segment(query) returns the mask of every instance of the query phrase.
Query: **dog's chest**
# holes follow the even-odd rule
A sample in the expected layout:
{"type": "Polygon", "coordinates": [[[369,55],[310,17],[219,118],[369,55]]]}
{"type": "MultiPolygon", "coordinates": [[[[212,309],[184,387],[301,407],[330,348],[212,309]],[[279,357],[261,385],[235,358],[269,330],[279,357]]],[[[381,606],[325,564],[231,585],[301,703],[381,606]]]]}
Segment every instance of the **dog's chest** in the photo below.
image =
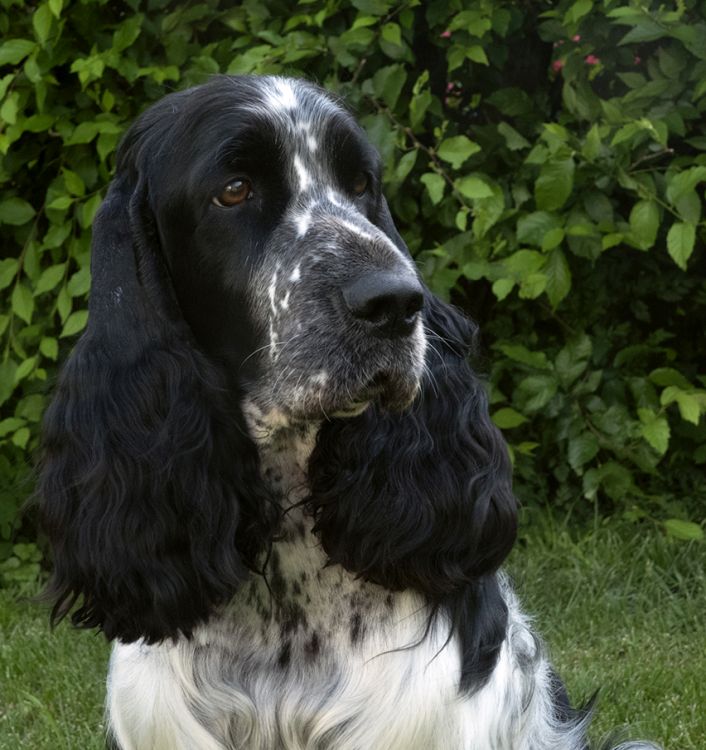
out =
{"type": "Polygon", "coordinates": [[[219,617],[212,618],[191,640],[160,647],[118,646],[114,655],[112,680],[114,693],[123,682],[126,689],[146,678],[136,670],[148,670],[151,682],[158,673],[163,681],[155,696],[142,697],[152,714],[168,713],[169,736],[151,738],[152,747],[181,747],[175,738],[179,724],[196,721],[214,737],[211,745],[202,740],[203,750],[297,748],[341,750],[371,748],[448,748],[458,746],[458,727],[452,718],[458,702],[458,653],[454,644],[446,644],[448,632],[442,625],[427,632],[428,612],[421,597],[411,592],[392,593],[377,585],[359,580],[339,566],[329,566],[301,502],[307,494],[301,462],[308,456],[306,444],[295,444],[292,450],[263,451],[264,471],[285,510],[279,535],[264,566],[265,576],[253,575],[219,617]],[[182,696],[183,708],[161,698],[172,689],[182,696]]]}

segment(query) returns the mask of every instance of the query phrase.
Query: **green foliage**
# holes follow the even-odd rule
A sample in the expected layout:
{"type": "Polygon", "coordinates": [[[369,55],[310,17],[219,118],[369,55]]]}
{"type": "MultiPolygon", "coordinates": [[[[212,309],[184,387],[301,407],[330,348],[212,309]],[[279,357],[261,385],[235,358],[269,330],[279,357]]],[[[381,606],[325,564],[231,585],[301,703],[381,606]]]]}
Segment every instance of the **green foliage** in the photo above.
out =
{"type": "Polygon", "coordinates": [[[339,93],[356,113],[385,158],[385,188],[399,225],[433,290],[463,307],[480,322],[493,364],[490,374],[494,417],[512,444],[518,492],[526,503],[593,504],[602,512],[661,519],[666,534],[681,538],[701,537],[706,455],[706,388],[701,321],[706,320],[706,231],[702,211],[706,166],[706,9],[696,0],[664,5],[654,0],[560,0],[556,2],[493,0],[352,0],[249,0],[236,4],[213,0],[192,3],[86,0],[0,0],[0,442],[0,560],[16,559],[21,570],[34,560],[18,557],[16,545],[35,541],[31,524],[18,525],[19,508],[31,490],[27,475],[48,388],[57,366],[86,322],[91,223],[111,174],[119,136],[142,109],[169,91],[202,82],[214,72],[304,75],[339,93]]]}

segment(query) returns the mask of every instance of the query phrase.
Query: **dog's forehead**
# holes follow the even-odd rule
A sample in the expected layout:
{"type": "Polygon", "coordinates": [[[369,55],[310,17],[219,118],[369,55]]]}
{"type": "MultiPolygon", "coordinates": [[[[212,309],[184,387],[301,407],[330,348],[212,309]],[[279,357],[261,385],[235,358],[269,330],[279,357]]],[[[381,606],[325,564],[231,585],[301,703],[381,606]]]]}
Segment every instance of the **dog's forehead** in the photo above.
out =
{"type": "Polygon", "coordinates": [[[300,80],[271,76],[263,78],[259,88],[264,115],[272,119],[274,123],[288,131],[298,131],[306,137],[313,137],[314,131],[320,131],[334,122],[342,122],[346,120],[352,125],[353,120],[340,105],[335,102],[325,91],[307,82],[300,80]]]}

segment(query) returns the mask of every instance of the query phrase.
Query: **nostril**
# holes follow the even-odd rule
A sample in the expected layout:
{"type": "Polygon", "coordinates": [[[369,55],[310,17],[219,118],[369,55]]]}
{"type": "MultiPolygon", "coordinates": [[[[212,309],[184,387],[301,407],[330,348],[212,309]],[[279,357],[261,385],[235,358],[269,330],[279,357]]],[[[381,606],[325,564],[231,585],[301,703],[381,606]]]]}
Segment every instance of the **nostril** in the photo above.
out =
{"type": "Polygon", "coordinates": [[[423,293],[421,285],[415,277],[407,273],[400,275],[389,272],[378,272],[363,275],[353,280],[342,289],[343,298],[349,310],[354,317],[369,324],[375,332],[389,337],[409,334],[423,305],[423,293]]]}

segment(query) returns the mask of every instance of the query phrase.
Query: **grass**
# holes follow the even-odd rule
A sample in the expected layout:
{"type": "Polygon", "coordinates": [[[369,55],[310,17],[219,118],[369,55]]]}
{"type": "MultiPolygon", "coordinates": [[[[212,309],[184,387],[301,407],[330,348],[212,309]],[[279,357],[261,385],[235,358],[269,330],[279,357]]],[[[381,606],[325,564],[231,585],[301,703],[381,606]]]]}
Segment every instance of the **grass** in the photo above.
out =
{"type": "MultiPolygon", "coordinates": [[[[509,566],[527,610],[535,614],[535,621],[572,696],[577,700],[601,689],[594,729],[595,738],[617,727],[626,726],[628,736],[653,738],[669,750],[702,750],[706,745],[706,618],[706,544],[671,542],[657,532],[597,526],[572,537],[562,524],[543,518],[529,526],[512,555],[509,566]]],[[[51,634],[44,611],[8,590],[0,591],[0,750],[96,750],[104,748],[102,707],[108,647],[98,634],[74,631],[64,624],[51,634]]]]}
{"type": "Polygon", "coordinates": [[[532,612],[555,665],[575,702],[600,689],[592,735],[596,741],[614,729],[624,727],[626,737],[652,739],[668,750],[703,750],[706,746],[706,550],[706,544],[671,541],[655,530],[622,529],[622,533],[602,525],[572,538],[563,524],[553,523],[544,517],[512,553],[509,566],[528,612],[532,612]]]}

